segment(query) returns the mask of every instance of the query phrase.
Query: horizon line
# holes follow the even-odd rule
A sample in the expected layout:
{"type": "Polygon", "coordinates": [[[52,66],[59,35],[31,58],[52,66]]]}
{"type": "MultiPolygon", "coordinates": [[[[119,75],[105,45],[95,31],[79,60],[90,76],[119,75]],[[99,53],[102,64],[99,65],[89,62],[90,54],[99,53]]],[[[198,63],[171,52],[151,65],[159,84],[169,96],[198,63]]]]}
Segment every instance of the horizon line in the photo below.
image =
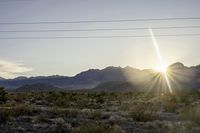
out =
{"type": "MultiPolygon", "coordinates": [[[[12,80],[20,77],[29,78],[27,79],[38,77],[51,77],[58,76],[63,77],[67,77],[71,78],[69,77],[74,77],[79,74],[83,72],[85,72],[91,70],[103,70],[110,67],[118,68],[122,68],[123,69],[129,67],[133,69],[136,69],[141,71],[146,70],[151,70],[156,71],[155,69],[151,68],[145,68],[141,69],[136,67],[133,67],[128,65],[124,67],[120,66],[111,66],[113,65],[101,68],[90,68],[86,70],[81,71],[71,76],[64,75],[60,74],[54,74],[44,75],[26,76],[24,75],[18,76],[11,78],[5,78],[0,76],[0,81],[2,77],[3,80],[12,80]]],[[[195,67],[200,65],[200,64],[188,66],[185,66],[184,63],[180,62],[176,62],[172,63],[166,67],[169,67],[174,64],[179,63],[183,64],[184,66],[190,68],[195,67]]]]}

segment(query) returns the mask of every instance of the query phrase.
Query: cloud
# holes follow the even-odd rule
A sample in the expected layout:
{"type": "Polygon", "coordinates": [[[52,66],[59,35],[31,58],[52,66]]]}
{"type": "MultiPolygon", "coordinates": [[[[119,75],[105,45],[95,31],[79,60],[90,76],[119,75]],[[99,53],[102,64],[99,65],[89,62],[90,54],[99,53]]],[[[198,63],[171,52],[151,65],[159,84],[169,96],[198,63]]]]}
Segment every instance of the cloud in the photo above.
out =
{"type": "Polygon", "coordinates": [[[14,62],[3,60],[0,59],[0,77],[9,78],[23,74],[24,74],[33,70],[32,68],[26,67],[22,61],[18,62],[14,62]]]}

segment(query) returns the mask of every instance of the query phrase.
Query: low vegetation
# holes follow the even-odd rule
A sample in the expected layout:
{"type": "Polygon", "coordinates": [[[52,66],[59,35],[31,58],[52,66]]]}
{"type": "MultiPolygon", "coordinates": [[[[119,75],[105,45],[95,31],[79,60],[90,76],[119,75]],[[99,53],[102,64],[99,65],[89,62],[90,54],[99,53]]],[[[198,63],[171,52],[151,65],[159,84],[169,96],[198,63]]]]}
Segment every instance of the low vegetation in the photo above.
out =
{"type": "Polygon", "coordinates": [[[200,91],[180,92],[172,95],[170,94],[162,94],[158,95],[153,93],[133,92],[120,93],[90,92],[45,92],[37,93],[39,92],[16,93],[6,93],[3,88],[1,88],[0,95],[1,104],[0,105],[0,131],[3,132],[57,132],[82,133],[126,133],[124,132],[130,133],[134,132],[143,133],[155,133],[185,132],[189,133],[200,132],[200,91]]]}
{"type": "Polygon", "coordinates": [[[6,93],[3,87],[0,87],[0,104],[5,103],[7,99],[6,94],[6,93]]]}
{"type": "Polygon", "coordinates": [[[186,108],[180,113],[182,114],[180,114],[182,119],[185,120],[191,121],[199,125],[200,125],[200,114],[199,116],[200,112],[200,105],[195,105],[190,108],[186,108]]]}

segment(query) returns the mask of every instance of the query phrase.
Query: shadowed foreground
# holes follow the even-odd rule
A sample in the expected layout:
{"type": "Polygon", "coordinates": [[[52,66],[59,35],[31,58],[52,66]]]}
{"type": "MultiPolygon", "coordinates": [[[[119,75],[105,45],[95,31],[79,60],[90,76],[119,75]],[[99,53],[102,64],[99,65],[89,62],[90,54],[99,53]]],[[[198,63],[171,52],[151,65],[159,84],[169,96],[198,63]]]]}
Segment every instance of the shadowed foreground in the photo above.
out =
{"type": "Polygon", "coordinates": [[[143,133],[181,133],[195,133],[200,132],[200,91],[191,91],[189,92],[180,92],[174,95],[166,94],[154,95],[156,94],[138,92],[122,93],[108,93],[100,92],[102,93],[79,92],[54,92],[32,93],[10,93],[6,94],[7,102],[0,104],[0,132],[44,132],[48,133],[52,132],[87,133],[121,133],[125,132],[130,133],[134,132],[143,133]]]}

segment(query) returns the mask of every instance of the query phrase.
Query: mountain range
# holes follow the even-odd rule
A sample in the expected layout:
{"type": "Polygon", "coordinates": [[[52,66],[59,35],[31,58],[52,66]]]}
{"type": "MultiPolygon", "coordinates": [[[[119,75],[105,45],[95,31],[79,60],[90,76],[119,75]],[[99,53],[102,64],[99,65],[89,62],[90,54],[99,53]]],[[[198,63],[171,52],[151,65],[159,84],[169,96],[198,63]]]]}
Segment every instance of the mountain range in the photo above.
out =
{"type": "MultiPolygon", "coordinates": [[[[86,71],[82,72],[78,74],[73,77],[61,76],[57,75],[51,76],[45,76],[29,77],[31,78],[21,76],[13,79],[8,79],[0,78],[0,85],[5,87],[8,90],[20,89],[18,88],[22,87],[21,91],[26,88],[30,88],[34,89],[35,83],[39,91],[42,87],[38,87],[39,85],[43,86],[43,88],[52,90],[58,89],[65,90],[89,89],[102,90],[116,90],[113,88],[118,88],[119,91],[121,87],[122,88],[127,91],[131,86],[135,89],[155,89],[166,88],[167,85],[164,77],[162,73],[157,72],[151,69],[142,70],[130,67],[115,67],[111,66],[101,70],[97,69],[90,69],[86,71]]],[[[178,62],[169,66],[167,74],[168,74],[170,84],[172,88],[180,89],[182,88],[189,89],[193,89],[200,88],[200,65],[189,67],[184,66],[184,64],[178,62]]]]}

